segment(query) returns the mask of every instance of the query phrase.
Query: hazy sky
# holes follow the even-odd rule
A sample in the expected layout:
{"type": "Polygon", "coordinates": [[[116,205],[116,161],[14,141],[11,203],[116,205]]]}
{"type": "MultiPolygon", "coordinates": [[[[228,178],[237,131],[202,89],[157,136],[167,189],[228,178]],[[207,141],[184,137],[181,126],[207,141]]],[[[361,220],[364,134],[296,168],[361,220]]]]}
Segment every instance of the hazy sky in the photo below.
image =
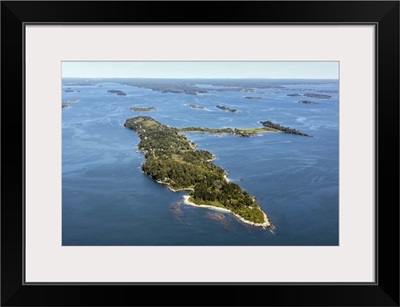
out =
{"type": "Polygon", "coordinates": [[[121,78],[271,78],[316,79],[338,79],[339,73],[339,62],[62,62],[62,77],[69,77],[94,78],[110,78],[114,77],[121,78]]]}

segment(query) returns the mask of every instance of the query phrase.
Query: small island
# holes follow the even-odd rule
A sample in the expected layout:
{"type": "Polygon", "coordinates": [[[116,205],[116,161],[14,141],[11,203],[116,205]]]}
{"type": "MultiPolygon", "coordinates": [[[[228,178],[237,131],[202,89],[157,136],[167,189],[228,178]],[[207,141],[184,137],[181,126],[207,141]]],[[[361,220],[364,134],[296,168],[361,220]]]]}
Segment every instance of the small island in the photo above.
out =
{"type": "Polygon", "coordinates": [[[312,97],[312,98],[327,99],[331,99],[332,97],[333,96],[322,94],[310,93],[306,93],[304,94],[303,95],[303,96],[312,97]]]}
{"type": "Polygon", "coordinates": [[[263,98],[260,96],[246,96],[243,98],[247,99],[251,99],[258,100],[263,98]]]}
{"type": "Polygon", "coordinates": [[[241,189],[238,185],[227,180],[226,173],[223,169],[211,162],[215,158],[210,152],[203,150],[196,150],[195,144],[189,141],[187,137],[180,133],[178,129],[166,126],[147,116],[141,116],[127,119],[124,126],[135,131],[139,135],[140,139],[138,146],[139,151],[143,152],[146,162],[142,164],[142,172],[159,183],[167,185],[171,191],[191,191],[184,198],[186,204],[201,207],[208,207],[232,213],[242,222],[255,226],[266,228],[272,226],[267,216],[249,193],[241,189]]]}
{"type": "Polygon", "coordinates": [[[120,90],[109,90],[106,92],[117,94],[115,95],[122,96],[126,96],[128,95],[124,92],[120,90]]]}
{"type": "Polygon", "coordinates": [[[223,110],[230,112],[233,112],[234,113],[238,111],[235,109],[231,109],[225,106],[219,105],[216,106],[216,107],[223,110]]]}
{"type": "Polygon", "coordinates": [[[264,126],[270,128],[272,128],[279,131],[292,134],[311,137],[313,136],[309,134],[307,134],[298,130],[287,127],[282,126],[278,124],[274,123],[270,121],[261,121],[260,123],[264,126]]]}
{"type": "Polygon", "coordinates": [[[194,104],[190,104],[189,106],[194,109],[205,109],[205,107],[196,105],[194,104]]]}
{"type": "Polygon", "coordinates": [[[129,109],[135,112],[148,112],[154,110],[158,110],[154,107],[132,107],[129,109]]]}
{"type": "Polygon", "coordinates": [[[291,96],[295,97],[302,96],[302,95],[295,93],[297,94],[287,94],[287,96],[291,96]]]}
{"type": "Polygon", "coordinates": [[[307,100],[301,100],[303,101],[299,101],[298,103],[303,104],[318,104],[318,103],[313,101],[307,100]]]}

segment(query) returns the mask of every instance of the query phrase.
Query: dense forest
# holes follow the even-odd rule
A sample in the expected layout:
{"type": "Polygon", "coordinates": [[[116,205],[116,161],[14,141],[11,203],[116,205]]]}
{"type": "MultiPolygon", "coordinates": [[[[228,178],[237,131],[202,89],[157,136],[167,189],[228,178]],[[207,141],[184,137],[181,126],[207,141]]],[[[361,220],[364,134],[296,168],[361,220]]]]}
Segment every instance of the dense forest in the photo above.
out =
{"type": "Polygon", "coordinates": [[[258,224],[269,225],[265,215],[249,193],[243,190],[236,184],[227,181],[224,170],[210,161],[214,158],[210,152],[202,150],[196,150],[195,144],[191,142],[175,128],[164,125],[147,116],[141,116],[127,119],[124,126],[135,131],[140,137],[138,148],[144,153],[146,162],[142,164],[142,171],[157,182],[167,184],[172,190],[190,190],[190,200],[196,204],[204,204],[227,209],[238,215],[247,221],[258,224]]]}
{"type": "Polygon", "coordinates": [[[274,123],[270,121],[262,121],[260,122],[263,126],[274,129],[287,133],[299,135],[304,136],[313,136],[309,134],[307,134],[296,129],[294,129],[287,127],[282,126],[278,124],[274,123]]]}

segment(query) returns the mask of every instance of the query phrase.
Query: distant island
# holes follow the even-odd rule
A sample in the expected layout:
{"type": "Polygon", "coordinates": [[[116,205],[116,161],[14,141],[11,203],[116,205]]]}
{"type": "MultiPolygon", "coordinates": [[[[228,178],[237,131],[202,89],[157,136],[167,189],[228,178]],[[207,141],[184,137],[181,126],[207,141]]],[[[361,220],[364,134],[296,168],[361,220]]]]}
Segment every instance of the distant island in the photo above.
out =
{"type": "Polygon", "coordinates": [[[191,205],[209,207],[233,213],[239,220],[251,225],[266,228],[272,226],[267,216],[249,193],[241,189],[238,185],[227,180],[225,171],[211,162],[215,158],[210,152],[203,150],[196,150],[196,145],[188,140],[178,129],[166,126],[147,116],[133,117],[126,120],[124,126],[135,131],[140,137],[138,148],[145,156],[146,162],[142,164],[142,172],[159,183],[167,185],[172,191],[190,191],[190,194],[184,197],[186,203],[191,205]]]}
{"type": "Polygon", "coordinates": [[[262,99],[262,97],[258,96],[246,96],[243,98],[248,99],[256,99],[254,100],[262,99]]]}
{"type": "Polygon", "coordinates": [[[202,106],[198,106],[194,104],[190,104],[189,106],[194,109],[204,109],[206,108],[202,106]]]}
{"type": "MultiPolygon", "coordinates": [[[[287,94],[287,96],[291,96],[295,97],[304,96],[313,98],[324,99],[331,99],[332,97],[333,96],[323,94],[311,93],[297,94],[298,93],[294,94],[287,94]]],[[[326,92],[328,92],[327,90],[326,92]]],[[[307,101],[306,99],[305,101],[307,101]]],[[[322,93],[322,90],[321,91],[322,93]]]]}
{"type": "Polygon", "coordinates": [[[118,95],[119,96],[126,96],[128,95],[124,92],[120,90],[109,90],[106,92],[113,93],[114,93],[118,95]]]}
{"type": "Polygon", "coordinates": [[[312,97],[312,98],[327,99],[331,99],[332,97],[333,96],[322,94],[308,93],[304,93],[306,94],[303,94],[303,96],[312,97]]]}
{"type": "Polygon", "coordinates": [[[298,135],[311,137],[313,135],[307,134],[298,130],[287,127],[282,126],[278,124],[274,123],[270,121],[261,121],[260,123],[264,126],[266,127],[275,129],[279,131],[287,133],[294,134],[298,135]]]}
{"type": "MultiPolygon", "coordinates": [[[[196,95],[200,93],[207,93],[207,90],[195,89],[189,88],[187,89],[177,89],[179,90],[169,89],[161,90],[162,93],[168,93],[185,94],[196,95]]],[[[156,90],[158,89],[154,89],[152,90],[156,90]]]]}
{"type": "Polygon", "coordinates": [[[313,101],[307,100],[301,100],[303,101],[299,101],[298,103],[303,104],[318,104],[318,103],[313,101]]]}
{"type": "Polygon", "coordinates": [[[158,110],[154,107],[131,107],[130,110],[137,112],[146,112],[154,110],[158,110]]]}
{"type": "Polygon", "coordinates": [[[299,94],[295,93],[297,94],[287,94],[287,96],[293,96],[294,97],[301,96],[303,95],[299,94]]]}
{"type": "Polygon", "coordinates": [[[235,109],[231,109],[225,106],[219,105],[216,106],[216,107],[229,112],[237,112],[237,110],[235,109]]]}

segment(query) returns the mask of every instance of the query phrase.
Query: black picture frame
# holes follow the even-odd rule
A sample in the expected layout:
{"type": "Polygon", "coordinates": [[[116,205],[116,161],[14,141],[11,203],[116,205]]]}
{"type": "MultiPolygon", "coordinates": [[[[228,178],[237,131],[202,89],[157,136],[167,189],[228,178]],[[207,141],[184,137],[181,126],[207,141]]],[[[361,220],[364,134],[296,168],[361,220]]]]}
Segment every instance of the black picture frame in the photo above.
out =
{"type": "Polygon", "coordinates": [[[231,1],[193,1],[187,2],[149,1],[2,1],[1,6],[1,206],[1,306],[263,306],[399,306],[399,1],[257,1],[253,2],[231,1]],[[237,283],[226,284],[212,283],[186,283],[111,284],[107,283],[89,284],[25,284],[24,279],[24,194],[25,188],[24,173],[25,167],[24,144],[24,25],[30,23],[55,24],[149,23],[154,24],[295,24],[371,24],[376,26],[376,185],[376,282],[367,284],[339,283],[335,284],[237,283]]]}

